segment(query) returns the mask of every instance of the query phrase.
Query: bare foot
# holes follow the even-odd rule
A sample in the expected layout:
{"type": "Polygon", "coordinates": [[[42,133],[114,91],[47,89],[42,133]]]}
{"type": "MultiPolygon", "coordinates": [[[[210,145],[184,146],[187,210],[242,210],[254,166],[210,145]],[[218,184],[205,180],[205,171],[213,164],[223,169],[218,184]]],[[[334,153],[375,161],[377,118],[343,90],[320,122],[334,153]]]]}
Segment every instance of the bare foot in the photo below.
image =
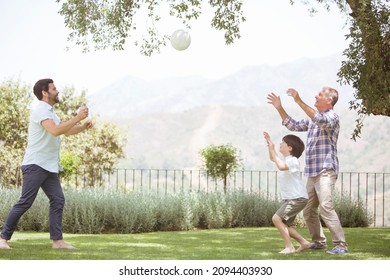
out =
{"type": "Polygon", "coordinates": [[[2,238],[0,238],[0,249],[8,250],[12,248],[8,245],[8,244],[7,240],[2,238]]]}
{"type": "Polygon", "coordinates": [[[63,249],[74,250],[79,249],[67,243],[62,240],[54,240],[52,246],[53,249],[63,249]]]}
{"type": "Polygon", "coordinates": [[[309,249],[312,244],[313,243],[307,242],[309,243],[301,244],[296,250],[296,252],[301,252],[305,250],[309,249]]]}
{"type": "Polygon", "coordinates": [[[295,253],[295,249],[293,248],[286,248],[278,253],[283,254],[288,254],[295,253]]]}

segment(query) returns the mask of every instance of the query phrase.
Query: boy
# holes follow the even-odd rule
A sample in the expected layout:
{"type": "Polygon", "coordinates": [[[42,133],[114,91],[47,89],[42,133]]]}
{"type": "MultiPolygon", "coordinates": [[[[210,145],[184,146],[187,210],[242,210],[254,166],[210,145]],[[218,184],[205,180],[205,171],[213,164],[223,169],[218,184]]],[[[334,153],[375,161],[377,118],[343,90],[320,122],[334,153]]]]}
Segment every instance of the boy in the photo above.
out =
{"type": "Polygon", "coordinates": [[[267,143],[271,161],[275,162],[277,168],[281,171],[287,171],[278,173],[279,179],[282,202],[280,207],[272,217],[272,221],[273,223],[280,233],[285,243],[285,249],[279,252],[282,254],[288,254],[301,251],[308,248],[311,244],[311,243],[301,236],[292,226],[293,223],[298,213],[301,212],[306,205],[308,200],[308,195],[306,190],[300,177],[300,171],[298,158],[301,156],[304,150],[305,146],[302,140],[298,137],[294,135],[287,135],[283,137],[279,150],[283,157],[279,158],[276,153],[274,145],[268,133],[264,131],[264,137],[267,143]],[[292,243],[291,238],[292,238],[299,242],[300,247],[296,250],[292,243]]]}

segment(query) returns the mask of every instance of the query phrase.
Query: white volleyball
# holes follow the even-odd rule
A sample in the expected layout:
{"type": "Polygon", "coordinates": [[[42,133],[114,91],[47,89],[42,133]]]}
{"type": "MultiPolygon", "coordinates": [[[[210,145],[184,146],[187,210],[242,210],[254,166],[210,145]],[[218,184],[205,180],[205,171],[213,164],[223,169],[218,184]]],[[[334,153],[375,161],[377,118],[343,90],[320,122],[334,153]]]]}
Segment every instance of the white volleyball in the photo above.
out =
{"type": "Polygon", "coordinates": [[[173,32],[170,38],[171,45],[177,50],[182,51],[186,49],[190,46],[191,42],[191,38],[189,32],[180,29],[173,32]]]}

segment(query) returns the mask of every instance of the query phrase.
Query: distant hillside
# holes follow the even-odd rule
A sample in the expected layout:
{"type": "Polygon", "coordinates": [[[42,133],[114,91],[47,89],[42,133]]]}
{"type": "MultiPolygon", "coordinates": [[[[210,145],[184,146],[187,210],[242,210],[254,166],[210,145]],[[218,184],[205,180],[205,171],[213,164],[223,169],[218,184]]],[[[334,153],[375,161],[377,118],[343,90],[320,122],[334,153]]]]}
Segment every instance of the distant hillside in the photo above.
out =
{"type": "MultiPolygon", "coordinates": [[[[274,92],[281,96],[282,102],[292,116],[301,118],[305,117],[302,111],[297,109],[291,98],[285,95],[286,88],[293,87],[297,89],[303,99],[310,105],[314,104],[314,96],[325,84],[338,89],[340,94],[339,101],[335,108],[341,115],[341,132],[339,140],[339,154],[341,171],[390,172],[389,156],[387,140],[390,135],[389,117],[366,117],[362,138],[355,143],[350,138],[354,128],[356,115],[348,109],[348,102],[353,98],[352,89],[346,86],[340,86],[337,82],[337,74],[341,61],[340,54],[320,59],[303,59],[290,63],[273,67],[265,65],[247,67],[232,75],[216,80],[210,80],[198,77],[175,78],[160,80],[148,81],[132,77],[126,77],[88,97],[92,114],[117,122],[128,136],[127,158],[119,163],[126,168],[198,168],[200,164],[198,154],[200,149],[211,144],[231,144],[241,150],[243,162],[246,169],[263,170],[274,170],[274,166],[270,163],[262,133],[268,131],[277,145],[283,135],[289,133],[281,124],[279,116],[272,106],[266,103],[267,93],[274,92]]],[[[306,133],[296,134],[305,139],[306,133]]]]}
{"type": "MultiPolygon", "coordinates": [[[[262,135],[262,131],[269,131],[277,147],[283,135],[292,133],[281,125],[279,116],[274,108],[270,105],[266,106],[239,107],[235,106],[218,106],[198,108],[179,113],[157,113],[131,119],[116,119],[115,121],[127,131],[128,142],[127,149],[127,159],[121,161],[121,167],[128,168],[200,168],[200,163],[198,153],[201,148],[211,144],[231,144],[240,150],[245,169],[260,170],[275,170],[274,165],[269,161],[267,148],[262,135]]],[[[350,139],[353,129],[355,114],[348,110],[339,111],[341,118],[341,130],[338,146],[341,171],[352,172],[358,171],[365,172],[390,172],[389,153],[386,148],[388,145],[387,140],[390,136],[390,119],[386,117],[371,117],[367,119],[362,138],[355,142],[350,139]]],[[[289,113],[293,116],[302,116],[300,111],[289,109],[289,113]]],[[[301,138],[306,140],[306,133],[293,133],[301,138]]],[[[300,159],[303,167],[303,155],[300,159]]]]}
{"type": "Polygon", "coordinates": [[[236,73],[217,80],[210,80],[198,77],[174,78],[148,81],[132,77],[124,77],[111,85],[89,96],[89,103],[92,112],[97,113],[103,117],[113,117],[118,116],[135,117],[150,113],[173,112],[178,112],[204,106],[257,106],[266,105],[266,95],[272,91],[281,95],[286,105],[290,104],[291,100],[285,96],[287,88],[294,87],[299,91],[303,99],[314,103],[314,96],[324,85],[335,86],[340,92],[339,107],[348,107],[348,103],[353,96],[351,88],[346,86],[341,87],[337,82],[337,74],[341,61],[341,55],[336,55],[320,59],[303,59],[290,63],[272,67],[267,65],[249,66],[236,73]]]}

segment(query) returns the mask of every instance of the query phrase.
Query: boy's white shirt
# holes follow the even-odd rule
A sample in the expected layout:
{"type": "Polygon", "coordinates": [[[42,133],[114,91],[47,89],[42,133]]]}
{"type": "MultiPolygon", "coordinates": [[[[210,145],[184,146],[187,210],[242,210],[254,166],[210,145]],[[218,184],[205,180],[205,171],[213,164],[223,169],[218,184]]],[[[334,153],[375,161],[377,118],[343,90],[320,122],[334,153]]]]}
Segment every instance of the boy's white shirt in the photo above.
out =
{"type": "Polygon", "coordinates": [[[308,198],[306,187],[305,187],[301,178],[299,160],[295,157],[290,155],[286,157],[281,158],[285,163],[288,167],[288,170],[278,172],[280,187],[281,198],[284,200],[285,199],[308,198]]]}

